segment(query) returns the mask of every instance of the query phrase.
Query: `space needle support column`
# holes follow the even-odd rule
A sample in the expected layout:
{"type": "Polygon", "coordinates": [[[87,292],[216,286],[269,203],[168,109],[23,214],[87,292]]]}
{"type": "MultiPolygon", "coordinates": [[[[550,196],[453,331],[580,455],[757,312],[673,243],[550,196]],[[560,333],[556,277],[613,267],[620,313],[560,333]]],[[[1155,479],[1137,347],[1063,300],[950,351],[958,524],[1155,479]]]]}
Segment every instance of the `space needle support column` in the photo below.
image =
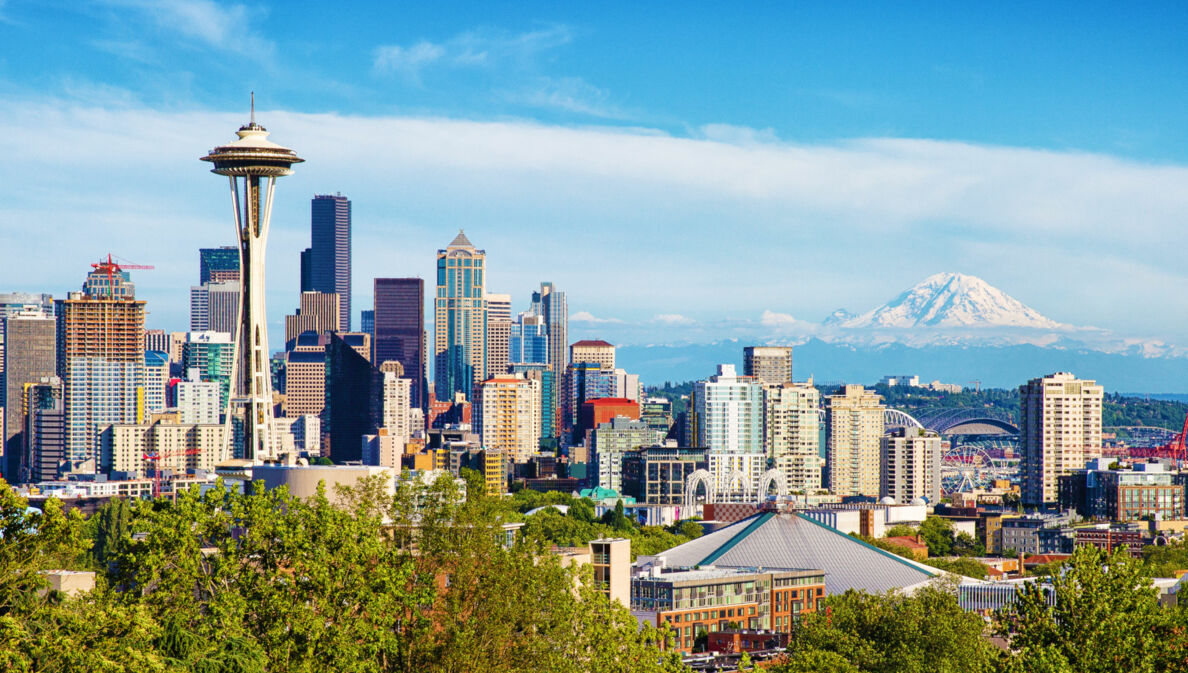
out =
{"type": "Polygon", "coordinates": [[[234,453],[257,464],[272,456],[272,429],[273,423],[271,373],[268,349],[265,291],[265,256],[276,178],[291,173],[291,164],[303,162],[293,151],[267,140],[268,132],[254,121],[254,104],[252,121],[237,131],[239,139],[227,145],[215,148],[203,160],[214,164],[213,173],[229,176],[240,255],[240,319],[237,325],[231,378],[233,387],[228,398],[225,423],[229,445],[231,440],[234,413],[241,408],[243,423],[243,442],[234,453]],[[261,194],[261,178],[268,180],[261,194]]]}

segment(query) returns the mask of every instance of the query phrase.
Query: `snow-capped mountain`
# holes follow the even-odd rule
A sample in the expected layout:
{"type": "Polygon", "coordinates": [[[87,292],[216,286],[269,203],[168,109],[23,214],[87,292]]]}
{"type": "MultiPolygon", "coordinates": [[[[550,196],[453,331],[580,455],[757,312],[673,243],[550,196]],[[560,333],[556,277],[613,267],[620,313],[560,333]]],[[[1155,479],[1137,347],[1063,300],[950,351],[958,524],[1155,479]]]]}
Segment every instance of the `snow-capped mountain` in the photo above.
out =
{"type": "Polygon", "coordinates": [[[885,304],[859,316],[838,320],[842,311],[836,312],[826,321],[845,328],[1000,327],[1044,329],[1060,329],[1070,327],[1048,318],[979,278],[959,273],[939,273],[930,276],[885,304]]]}

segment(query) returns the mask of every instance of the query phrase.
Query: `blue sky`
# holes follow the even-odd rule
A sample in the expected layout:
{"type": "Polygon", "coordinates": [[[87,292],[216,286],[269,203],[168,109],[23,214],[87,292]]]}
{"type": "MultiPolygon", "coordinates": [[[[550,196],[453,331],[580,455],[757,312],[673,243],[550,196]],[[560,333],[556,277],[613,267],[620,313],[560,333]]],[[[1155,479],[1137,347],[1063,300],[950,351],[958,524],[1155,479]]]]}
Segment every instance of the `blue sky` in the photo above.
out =
{"type": "Polygon", "coordinates": [[[1171,258],[1188,216],[1188,59],[1182,40],[1188,7],[1180,3],[997,3],[976,9],[951,3],[670,3],[646,8],[634,3],[215,3],[198,1],[0,2],[0,147],[10,159],[0,170],[0,289],[64,292],[78,285],[90,262],[108,251],[159,268],[135,274],[140,295],[150,301],[150,327],[185,328],[187,289],[196,276],[196,248],[232,241],[224,184],[195,160],[229,138],[246,116],[247,91],[255,90],[263,125],[309,160],[280,185],[269,259],[270,320],[274,334],[296,302],[297,252],[308,244],[308,197],[339,190],[354,199],[356,307],[368,304],[372,276],[430,275],[434,252],[461,228],[490,255],[489,291],[512,292],[520,309],[541,279],[569,290],[577,330],[626,342],[704,340],[819,320],[838,307],[863,312],[938,270],[976,274],[1056,320],[1188,344],[1185,269],[1171,258]]]}

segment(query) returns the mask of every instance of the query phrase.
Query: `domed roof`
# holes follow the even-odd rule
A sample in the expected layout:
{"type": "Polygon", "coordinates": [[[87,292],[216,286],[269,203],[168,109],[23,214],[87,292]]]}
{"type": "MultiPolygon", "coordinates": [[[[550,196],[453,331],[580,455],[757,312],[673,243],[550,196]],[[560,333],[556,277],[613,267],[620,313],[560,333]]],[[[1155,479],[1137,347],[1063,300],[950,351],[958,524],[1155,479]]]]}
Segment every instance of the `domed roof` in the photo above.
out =
{"type": "Polygon", "coordinates": [[[893,505],[897,503],[893,497],[888,496],[883,498],[879,502],[880,504],[889,505],[893,505]]]}

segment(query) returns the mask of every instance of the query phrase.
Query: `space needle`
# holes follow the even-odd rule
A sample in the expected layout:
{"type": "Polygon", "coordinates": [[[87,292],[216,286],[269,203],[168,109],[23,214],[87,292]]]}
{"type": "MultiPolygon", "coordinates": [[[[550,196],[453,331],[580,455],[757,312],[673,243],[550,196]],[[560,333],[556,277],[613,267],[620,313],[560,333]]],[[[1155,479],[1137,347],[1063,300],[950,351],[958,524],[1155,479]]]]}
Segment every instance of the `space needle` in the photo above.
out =
{"type": "Polygon", "coordinates": [[[212,173],[229,177],[236,230],[240,244],[240,314],[235,341],[231,388],[227,410],[227,443],[231,441],[232,407],[242,408],[243,422],[242,458],[258,464],[272,453],[273,405],[265,306],[265,256],[276,178],[292,174],[291,164],[304,162],[294,151],[267,140],[268,130],[255,122],[253,93],[250,122],[237,131],[238,140],[214,149],[200,160],[213,163],[212,173]]]}

